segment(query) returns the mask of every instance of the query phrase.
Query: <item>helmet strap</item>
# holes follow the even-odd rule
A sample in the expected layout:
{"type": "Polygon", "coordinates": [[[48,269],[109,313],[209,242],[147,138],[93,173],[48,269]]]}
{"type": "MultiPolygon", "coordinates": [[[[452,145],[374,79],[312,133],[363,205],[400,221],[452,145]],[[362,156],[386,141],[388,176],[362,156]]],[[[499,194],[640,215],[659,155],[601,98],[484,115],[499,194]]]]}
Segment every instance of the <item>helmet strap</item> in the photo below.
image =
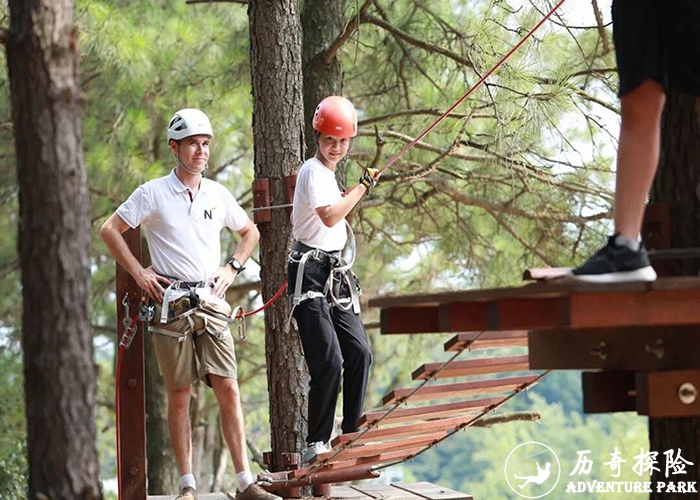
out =
{"type": "Polygon", "coordinates": [[[180,158],[179,155],[176,155],[177,160],[179,165],[186,171],[191,174],[194,175],[200,174],[203,178],[205,170],[208,168],[208,162],[201,171],[196,170],[192,169],[185,164],[180,158]]]}

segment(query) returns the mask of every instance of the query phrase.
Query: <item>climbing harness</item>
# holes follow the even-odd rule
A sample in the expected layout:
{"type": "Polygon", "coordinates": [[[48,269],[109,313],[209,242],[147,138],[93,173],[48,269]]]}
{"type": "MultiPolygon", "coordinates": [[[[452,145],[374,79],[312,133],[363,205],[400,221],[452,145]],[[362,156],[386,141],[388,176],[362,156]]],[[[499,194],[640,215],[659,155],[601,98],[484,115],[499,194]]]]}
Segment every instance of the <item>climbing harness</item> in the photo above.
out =
{"type": "Polygon", "coordinates": [[[289,257],[289,262],[298,265],[296,276],[295,288],[291,297],[291,309],[288,323],[290,322],[294,311],[297,306],[307,300],[322,297],[329,297],[333,305],[345,311],[352,309],[356,314],[360,314],[360,306],[359,297],[361,293],[358,281],[351,268],[354,263],[356,254],[356,243],[354,234],[348,222],[345,221],[348,240],[346,247],[349,253],[349,261],[341,255],[347,252],[328,252],[308,246],[300,242],[296,242],[289,257]],[[307,264],[309,260],[330,266],[330,272],[322,292],[309,290],[303,293],[303,283],[307,264]],[[349,291],[351,297],[341,297],[341,290],[344,284],[349,291]]]}

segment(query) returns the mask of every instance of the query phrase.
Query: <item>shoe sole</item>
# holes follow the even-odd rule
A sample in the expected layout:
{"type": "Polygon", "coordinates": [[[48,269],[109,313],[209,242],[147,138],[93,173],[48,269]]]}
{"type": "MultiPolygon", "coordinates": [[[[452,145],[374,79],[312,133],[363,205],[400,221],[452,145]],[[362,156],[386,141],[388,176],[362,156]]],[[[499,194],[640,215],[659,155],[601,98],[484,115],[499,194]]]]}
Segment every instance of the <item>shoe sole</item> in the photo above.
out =
{"type": "Polygon", "coordinates": [[[613,273],[593,275],[594,274],[584,275],[579,275],[571,274],[569,278],[579,281],[593,283],[608,283],[631,282],[652,282],[657,279],[657,275],[652,266],[648,266],[643,268],[632,271],[619,272],[613,273]]]}

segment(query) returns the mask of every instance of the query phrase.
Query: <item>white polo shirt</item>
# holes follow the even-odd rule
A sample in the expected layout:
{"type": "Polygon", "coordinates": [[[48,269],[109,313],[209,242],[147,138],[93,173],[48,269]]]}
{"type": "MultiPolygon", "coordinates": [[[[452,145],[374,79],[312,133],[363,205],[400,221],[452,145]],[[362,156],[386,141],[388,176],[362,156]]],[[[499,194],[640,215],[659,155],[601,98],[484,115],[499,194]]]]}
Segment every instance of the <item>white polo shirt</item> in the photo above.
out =
{"type": "Polygon", "coordinates": [[[153,268],[159,274],[191,282],[207,280],[217,269],[221,261],[220,233],[223,227],[228,227],[235,231],[242,229],[249,219],[228,189],[214,181],[203,178],[195,197],[191,199],[189,189],[180,182],[174,170],[167,176],[150,181],[138,187],[116,212],[130,227],[144,226],[153,268]]]}
{"type": "Polygon", "coordinates": [[[293,235],[296,240],[309,246],[327,251],[337,251],[342,250],[346,242],[347,236],[344,219],[329,228],[323,223],[317,213],[315,208],[332,205],[340,200],[342,196],[337,184],[333,171],[326,167],[314,157],[307,160],[300,169],[297,176],[293,205],[293,235]]]}

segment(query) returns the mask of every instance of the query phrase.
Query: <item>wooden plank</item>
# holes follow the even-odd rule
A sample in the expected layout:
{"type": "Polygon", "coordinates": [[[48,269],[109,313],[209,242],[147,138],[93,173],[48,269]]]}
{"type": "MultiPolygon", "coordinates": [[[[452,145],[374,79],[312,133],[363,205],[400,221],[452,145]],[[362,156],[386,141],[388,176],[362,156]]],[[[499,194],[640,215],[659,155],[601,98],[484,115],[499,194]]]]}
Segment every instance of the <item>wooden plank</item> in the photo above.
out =
{"type": "MultiPolygon", "coordinates": [[[[136,331],[129,349],[123,351],[120,367],[120,378],[117,382],[120,396],[119,402],[120,420],[117,430],[120,437],[120,463],[121,489],[119,493],[120,499],[141,500],[147,498],[146,470],[145,383],[144,346],[144,334],[142,322],[137,322],[136,331]]],[[[129,306],[129,314],[132,318],[137,314],[141,296],[141,290],[133,279],[123,267],[116,264],[118,333],[120,341],[126,329],[122,321],[126,315],[121,301],[127,294],[129,306]]],[[[142,257],[141,234],[140,228],[126,230],[123,234],[124,240],[136,259],[140,262],[142,257]]]]}
{"type": "Polygon", "coordinates": [[[453,337],[445,343],[444,348],[446,352],[458,351],[467,347],[471,350],[489,349],[515,347],[526,347],[528,344],[528,332],[525,330],[517,330],[515,331],[491,332],[480,332],[460,333],[453,337]]]}
{"type": "Polygon", "coordinates": [[[394,483],[392,486],[417,495],[426,500],[473,500],[473,496],[432,484],[428,482],[418,482],[413,484],[401,483],[394,483]]]}
{"type": "Polygon", "coordinates": [[[350,486],[340,485],[333,485],[331,491],[330,498],[334,500],[369,500],[373,498],[361,491],[350,486]]]}
{"type": "Polygon", "coordinates": [[[521,356],[504,357],[454,361],[438,373],[438,370],[444,366],[444,363],[428,363],[421,366],[412,373],[413,380],[423,380],[434,376],[439,379],[455,377],[518,371],[529,370],[528,355],[521,356]]]}
{"type": "MultiPolygon", "coordinates": [[[[337,460],[371,456],[387,452],[401,450],[421,445],[426,445],[439,440],[445,436],[446,432],[435,433],[404,438],[398,440],[378,442],[349,447],[342,450],[332,460],[337,460]]],[[[327,453],[319,454],[316,461],[320,462],[335,456],[336,451],[332,451],[327,453]]]]}
{"type": "MultiPolygon", "coordinates": [[[[576,283],[572,285],[538,284],[525,287],[478,292],[454,292],[441,298],[445,303],[398,305],[399,296],[388,302],[398,304],[381,310],[383,331],[394,333],[452,332],[525,330],[555,328],[598,328],[632,326],[648,326],[700,324],[700,308],[694,307],[700,299],[700,279],[696,277],[664,278],[651,283],[640,282],[607,284],[576,283]],[[419,309],[413,316],[408,313],[413,308],[419,309]]],[[[425,296],[433,302],[437,296],[425,296]]],[[[411,301],[417,301],[418,297],[411,297],[411,301]]]]}
{"type": "Polygon", "coordinates": [[[582,372],[583,400],[583,412],[591,414],[602,413],[636,411],[634,394],[635,388],[634,372],[582,372]]]}
{"type": "Polygon", "coordinates": [[[388,311],[381,310],[380,315],[380,326],[382,334],[407,333],[432,333],[442,331],[439,318],[439,311],[438,307],[398,307],[388,311]]]}
{"type": "MultiPolygon", "coordinates": [[[[389,410],[367,413],[361,417],[358,422],[358,426],[362,428],[371,426],[381,419],[380,425],[387,425],[402,422],[425,420],[434,420],[464,414],[475,415],[482,411],[486,406],[482,404],[481,400],[474,400],[470,401],[466,401],[416,407],[396,409],[387,414],[389,410]]],[[[493,398],[498,402],[500,399],[493,398]]]]}
{"type": "Polygon", "coordinates": [[[616,327],[700,324],[700,289],[685,289],[652,290],[645,293],[628,294],[612,293],[582,294],[573,294],[570,299],[570,325],[575,328],[616,327]]]}
{"type": "Polygon", "coordinates": [[[440,431],[449,431],[472,421],[475,418],[472,416],[457,417],[428,422],[417,423],[385,428],[374,429],[352,433],[343,434],[333,439],[330,445],[334,448],[342,445],[356,439],[355,443],[366,443],[378,440],[430,434],[440,431]]]}
{"type": "Polygon", "coordinates": [[[700,369],[700,325],[684,326],[640,327],[572,330],[561,329],[530,332],[528,355],[531,369],[598,369],[640,371],[650,371],[670,369],[700,369]]]}
{"type": "MultiPolygon", "coordinates": [[[[522,376],[520,377],[514,377],[449,384],[437,385],[426,385],[416,390],[410,398],[411,401],[421,401],[459,397],[481,396],[498,394],[510,392],[521,386],[532,383],[538,376],[522,376]]],[[[402,400],[409,396],[415,389],[397,389],[387,394],[383,399],[383,404],[388,405],[402,400]]]]}
{"type": "Polygon", "coordinates": [[[352,488],[356,489],[376,500],[423,500],[422,498],[412,493],[389,485],[381,484],[361,484],[363,485],[352,486],[352,488]]]}
{"type": "Polygon", "coordinates": [[[673,371],[667,371],[644,373],[637,373],[636,378],[637,404],[636,408],[638,413],[654,418],[667,418],[696,417],[700,416],[700,399],[697,395],[700,384],[700,370],[677,370],[673,371]],[[692,390],[696,396],[684,404],[679,394],[682,388],[686,390],[692,390]]]}

